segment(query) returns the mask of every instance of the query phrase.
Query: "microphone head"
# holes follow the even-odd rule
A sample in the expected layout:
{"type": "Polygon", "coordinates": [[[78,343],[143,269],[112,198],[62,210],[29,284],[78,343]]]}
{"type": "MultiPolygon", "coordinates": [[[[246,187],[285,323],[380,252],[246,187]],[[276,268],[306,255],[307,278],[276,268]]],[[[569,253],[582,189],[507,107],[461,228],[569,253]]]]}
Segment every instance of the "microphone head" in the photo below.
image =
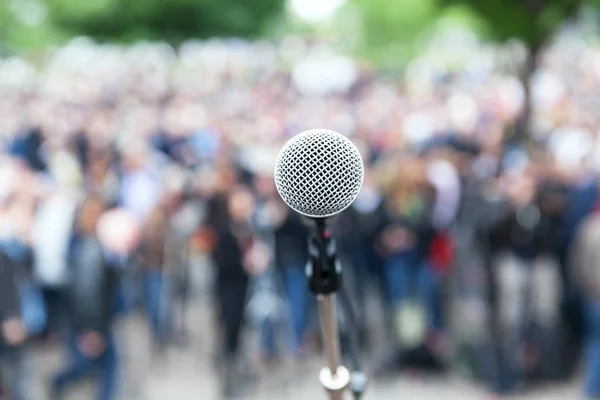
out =
{"type": "Polygon", "coordinates": [[[361,156],[357,148],[351,141],[341,134],[331,130],[321,129],[313,129],[301,133],[293,137],[284,145],[277,158],[275,168],[275,181],[278,192],[286,204],[295,211],[305,216],[315,218],[324,218],[332,216],[341,212],[353,202],[359,193],[363,182],[364,168],[361,156]]]}

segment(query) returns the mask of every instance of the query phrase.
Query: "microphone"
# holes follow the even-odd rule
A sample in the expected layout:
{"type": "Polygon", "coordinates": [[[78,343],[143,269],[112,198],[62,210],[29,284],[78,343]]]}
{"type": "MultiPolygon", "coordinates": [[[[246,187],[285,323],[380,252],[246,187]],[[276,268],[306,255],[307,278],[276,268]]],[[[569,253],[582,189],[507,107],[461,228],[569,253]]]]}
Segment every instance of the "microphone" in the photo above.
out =
{"type": "Polygon", "coordinates": [[[341,134],[331,130],[321,129],[313,129],[301,133],[295,136],[284,145],[277,158],[275,168],[275,181],[278,192],[286,204],[295,211],[309,218],[325,218],[333,216],[341,212],[349,206],[358,195],[362,186],[364,175],[364,168],[361,156],[357,148],[351,141],[341,134]]]}
{"type": "MultiPolygon", "coordinates": [[[[362,186],[364,175],[363,161],[357,148],[349,139],[337,132],[325,129],[314,129],[300,133],[289,140],[280,151],[275,164],[274,178],[277,190],[285,203],[293,210],[313,221],[316,228],[309,239],[309,262],[307,266],[307,274],[310,290],[318,296],[321,321],[321,328],[327,365],[321,372],[319,376],[321,384],[328,392],[332,400],[343,400],[343,391],[350,385],[351,377],[348,369],[340,365],[340,347],[335,302],[335,293],[341,286],[341,266],[335,255],[335,244],[326,229],[326,220],[348,208],[358,195],[362,186]]],[[[359,392],[353,389],[357,398],[359,392]]]]}

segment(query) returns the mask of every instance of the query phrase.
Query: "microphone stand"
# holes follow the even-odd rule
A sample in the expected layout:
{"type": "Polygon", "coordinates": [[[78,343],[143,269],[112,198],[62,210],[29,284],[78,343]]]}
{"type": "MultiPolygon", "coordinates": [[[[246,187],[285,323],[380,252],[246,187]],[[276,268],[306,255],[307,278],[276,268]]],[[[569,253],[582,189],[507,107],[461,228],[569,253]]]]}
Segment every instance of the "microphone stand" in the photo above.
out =
{"type": "Polygon", "coordinates": [[[350,355],[352,366],[350,389],[354,396],[354,400],[361,400],[366,390],[368,382],[368,379],[366,375],[363,371],[360,354],[360,346],[359,341],[360,333],[357,318],[346,290],[342,286],[340,294],[341,303],[348,320],[348,324],[350,327],[349,341],[350,355]]]}
{"type": "MultiPolygon", "coordinates": [[[[310,289],[317,296],[321,323],[321,330],[326,358],[327,366],[321,370],[319,377],[320,383],[329,394],[331,400],[344,400],[343,391],[352,383],[352,390],[355,395],[356,399],[360,399],[366,386],[366,377],[362,372],[356,371],[352,377],[348,369],[341,365],[341,354],[336,307],[336,292],[342,287],[342,270],[341,265],[337,259],[335,245],[326,230],[326,220],[322,218],[314,219],[317,230],[313,230],[309,239],[309,263],[306,271],[310,289]]],[[[342,294],[342,300],[348,307],[351,325],[355,325],[355,318],[347,298],[342,294]]],[[[357,371],[361,364],[355,360],[354,366],[357,371]]]]}

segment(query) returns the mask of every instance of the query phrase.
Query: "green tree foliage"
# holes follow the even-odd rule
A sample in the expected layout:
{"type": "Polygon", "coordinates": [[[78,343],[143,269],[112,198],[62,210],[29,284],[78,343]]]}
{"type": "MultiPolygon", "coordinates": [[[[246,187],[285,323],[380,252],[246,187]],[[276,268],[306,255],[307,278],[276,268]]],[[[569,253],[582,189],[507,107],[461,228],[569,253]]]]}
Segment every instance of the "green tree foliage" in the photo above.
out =
{"type": "Polygon", "coordinates": [[[38,16],[31,20],[31,3],[20,2],[20,0],[6,0],[0,2],[0,55],[10,54],[15,50],[25,48],[40,47],[48,43],[52,43],[61,37],[60,32],[52,25],[45,23],[37,23],[44,20],[46,9],[43,4],[35,10],[38,16]],[[16,8],[24,4],[24,8],[16,12],[16,8]],[[29,19],[22,17],[29,16],[29,19]]]}
{"type": "Polygon", "coordinates": [[[0,49],[17,49],[42,47],[47,44],[59,43],[71,37],[82,35],[109,41],[132,41],[140,39],[163,40],[176,44],[190,37],[251,37],[260,35],[282,14],[286,0],[0,0],[0,49]],[[14,11],[15,7],[26,7],[30,1],[41,3],[45,11],[45,18],[42,23],[34,26],[23,22],[14,11]]]}
{"type": "Polygon", "coordinates": [[[576,0],[487,0],[483,1],[473,0],[439,0],[443,7],[460,5],[469,7],[481,20],[486,25],[486,32],[488,36],[500,42],[515,38],[520,40],[528,47],[528,55],[521,69],[520,78],[525,89],[525,103],[523,112],[515,125],[514,138],[519,141],[526,140],[530,131],[530,125],[532,110],[530,91],[530,79],[537,67],[539,53],[560,26],[567,21],[578,16],[584,3],[589,3],[594,1],[576,0]]]}
{"type": "Polygon", "coordinates": [[[363,26],[362,39],[360,50],[362,54],[380,64],[399,63],[409,58],[418,48],[418,36],[441,14],[435,0],[349,0],[349,7],[355,8],[362,17],[363,26]]]}
{"type": "Polygon", "coordinates": [[[522,138],[528,133],[531,110],[531,103],[529,93],[529,83],[532,73],[536,69],[539,53],[560,25],[572,18],[577,17],[583,5],[600,2],[596,0],[417,0],[350,0],[363,10],[363,25],[366,31],[364,47],[368,49],[392,48],[394,43],[411,42],[416,46],[420,45],[418,36],[429,29],[432,23],[443,17],[451,16],[455,20],[465,22],[484,36],[502,43],[509,39],[518,39],[528,47],[528,55],[522,67],[520,77],[526,89],[526,102],[524,112],[517,124],[515,131],[518,137],[522,138]]]}
{"type": "Polygon", "coordinates": [[[440,0],[440,4],[444,7],[458,5],[467,6],[480,17],[487,28],[486,32],[490,37],[500,41],[515,38],[520,39],[531,49],[536,50],[543,46],[547,39],[552,36],[556,29],[568,19],[575,16],[583,4],[585,0],[488,0],[484,1],[470,0],[440,0]]]}
{"type": "Polygon", "coordinates": [[[359,51],[365,56],[386,69],[395,70],[402,69],[421,49],[432,27],[438,22],[446,20],[459,23],[477,31],[481,30],[482,26],[480,19],[467,7],[459,4],[442,7],[441,0],[348,0],[349,6],[358,10],[362,18],[363,39],[359,51]]]}
{"type": "Polygon", "coordinates": [[[252,36],[260,34],[266,24],[283,10],[284,0],[104,0],[46,0],[50,10],[50,17],[53,23],[73,34],[81,34],[103,39],[131,39],[136,38],[165,39],[172,42],[177,42],[190,37],[225,36],[252,36]]]}

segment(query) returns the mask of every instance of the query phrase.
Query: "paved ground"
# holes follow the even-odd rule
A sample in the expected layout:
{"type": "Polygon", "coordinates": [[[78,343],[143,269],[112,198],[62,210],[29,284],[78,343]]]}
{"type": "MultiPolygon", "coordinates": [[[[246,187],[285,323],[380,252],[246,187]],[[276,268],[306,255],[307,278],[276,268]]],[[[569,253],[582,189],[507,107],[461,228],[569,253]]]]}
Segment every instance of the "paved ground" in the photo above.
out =
{"type": "MultiPolygon", "coordinates": [[[[219,386],[212,365],[212,357],[215,340],[212,328],[212,318],[206,299],[199,299],[189,315],[188,325],[190,340],[186,347],[171,349],[164,358],[153,358],[145,324],[141,317],[132,317],[119,328],[122,346],[121,352],[125,366],[121,400],[219,400],[219,386]]],[[[372,382],[365,399],[382,400],[469,400],[486,399],[484,391],[459,379],[450,377],[443,378],[411,377],[404,376],[389,380],[372,382]]],[[[267,374],[261,374],[248,400],[311,400],[328,399],[318,383],[317,375],[323,364],[319,357],[315,357],[302,366],[286,363],[267,374]]],[[[46,400],[45,387],[50,377],[62,363],[60,352],[55,348],[38,349],[33,363],[35,379],[33,400],[46,400]]],[[[525,400],[576,400],[581,398],[578,381],[568,385],[551,387],[513,398],[525,400]]],[[[88,383],[74,389],[69,400],[94,400],[93,386],[88,383]]],[[[205,275],[194,278],[201,293],[207,293],[206,287],[208,279],[205,275]]]]}
{"type": "MultiPolygon", "coordinates": [[[[130,321],[123,330],[127,345],[124,349],[126,366],[126,375],[121,398],[127,400],[219,400],[218,383],[213,370],[210,356],[213,339],[204,329],[209,318],[205,314],[196,316],[196,328],[193,334],[194,340],[186,347],[171,349],[164,358],[153,359],[142,319],[136,318],[130,321]]],[[[468,400],[485,399],[486,395],[482,390],[455,378],[449,377],[445,378],[409,377],[405,376],[372,383],[367,393],[366,399],[383,400],[437,400],[441,397],[445,400],[468,400]]],[[[328,399],[318,384],[317,375],[323,363],[316,357],[303,365],[283,365],[260,378],[255,385],[249,400],[279,400],[283,399],[296,400],[309,400],[328,399]]],[[[40,351],[35,360],[36,383],[35,388],[35,400],[46,400],[43,388],[52,373],[61,362],[60,353],[54,349],[40,351]]],[[[526,400],[577,400],[579,391],[577,382],[567,386],[551,387],[514,398],[526,400]]],[[[72,391],[70,400],[90,400],[94,398],[92,384],[86,383],[72,391]]]]}

